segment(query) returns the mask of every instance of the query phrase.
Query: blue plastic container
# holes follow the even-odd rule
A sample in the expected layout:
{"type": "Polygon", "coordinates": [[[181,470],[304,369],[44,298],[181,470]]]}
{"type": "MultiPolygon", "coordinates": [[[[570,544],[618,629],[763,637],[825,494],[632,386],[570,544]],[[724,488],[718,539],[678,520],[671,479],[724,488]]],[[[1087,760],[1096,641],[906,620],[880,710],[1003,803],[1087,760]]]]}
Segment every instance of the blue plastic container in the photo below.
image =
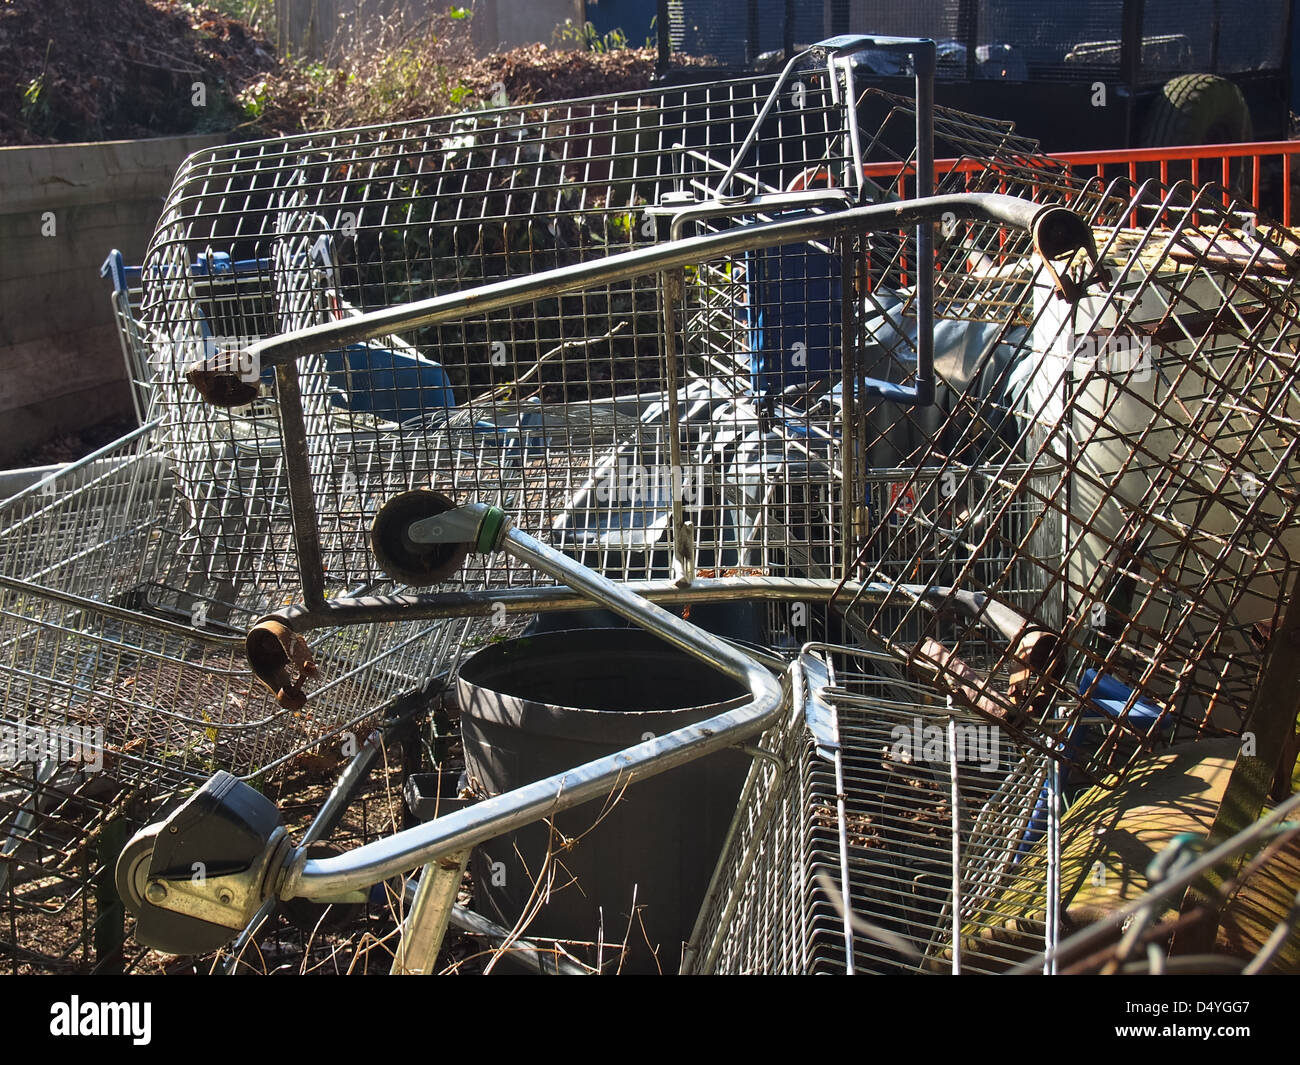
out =
{"type": "Polygon", "coordinates": [[[842,350],[841,266],[837,257],[806,244],[754,251],[746,256],[752,386],[756,395],[774,397],[793,385],[806,385],[816,381],[838,380],[841,374],[842,350]]]}
{"type": "Polygon", "coordinates": [[[416,354],[400,352],[377,346],[358,343],[323,354],[331,385],[345,395],[337,397],[337,404],[354,412],[367,413],[398,423],[404,422],[455,406],[456,400],[450,379],[441,365],[416,354]]]}

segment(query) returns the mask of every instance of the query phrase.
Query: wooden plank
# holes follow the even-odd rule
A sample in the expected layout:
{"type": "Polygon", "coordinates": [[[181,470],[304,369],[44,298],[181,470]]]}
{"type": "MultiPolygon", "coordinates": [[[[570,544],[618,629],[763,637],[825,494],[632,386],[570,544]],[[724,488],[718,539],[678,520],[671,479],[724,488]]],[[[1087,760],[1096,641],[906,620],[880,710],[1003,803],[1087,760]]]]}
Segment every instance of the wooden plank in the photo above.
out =
{"type": "MultiPolygon", "coordinates": [[[[1252,746],[1243,742],[1204,848],[1212,850],[1259,819],[1280,760],[1296,728],[1300,671],[1300,597],[1293,588],[1281,623],[1273,630],[1247,723],[1252,746]]],[[[1217,890],[1239,870],[1248,857],[1244,854],[1229,866],[1218,868],[1188,889],[1180,911],[1185,915],[1203,907],[1217,913],[1222,905],[1217,890]]],[[[1216,921],[1205,921],[1182,928],[1174,938],[1171,952],[1183,954],[1207,953],[1212,947],[1218,925],[1216,921]]]]}
{"type": "Polygon", "coordinates": [[[1294,272],[1296,265],[1259,241],[1246,238],[1238,239],[1221,235],[1211,238],[1192,232],[1180,235],[1180,243],[1174,243],[1169,255],[1177,261],[1198,264],[1205,262],[1239,271],[1248,267],[1253,274],[1288,278],[1294,272]]]}

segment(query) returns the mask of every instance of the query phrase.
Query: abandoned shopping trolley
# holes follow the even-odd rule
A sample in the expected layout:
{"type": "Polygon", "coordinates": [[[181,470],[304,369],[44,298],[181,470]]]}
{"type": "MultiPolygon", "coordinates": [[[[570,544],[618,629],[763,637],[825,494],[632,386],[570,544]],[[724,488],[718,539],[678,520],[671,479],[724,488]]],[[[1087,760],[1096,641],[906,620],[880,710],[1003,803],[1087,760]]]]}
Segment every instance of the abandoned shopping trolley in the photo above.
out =
{"type": "MultiPolygon", "coordinates": [[[[1283,533],[1295,503],[1286,464],[1295,437],[1265,399],[1290,394],[1289,237],[1264,228],[1241,231],[1242,210],[1211,189],[1077,185],[999,125],[941,111],[935,128],[956,148],[941,197],[902,200],[907,184],[931,174],[924,87],[915,103],[852,88],[852,53],[861,41],[804,56],[819,72],[795,93],[797,66],[716,143],[658,106],[611,100],[556,110],[506,109],[437,130],[395,127],[329,139],[300,138],[200,159],[186,181],[227,173],[260,240],[280,240],[285,334],[170,371],[175,447],[191,447],[203,462],[239,433],[248,410],[214,411],[186,391],[185,373],[213,399],[251,397],[274,415],[262,437],[284,463],[276,491],[292,510],[303,603],[279,618],[293,628],[567,608],[591,598],[538,583],[531,567],[474,561],[456,584],[423,594],[339,595],[329,582],[423,585],[451,576],[441,559],[398,537],[369,558],[361,536],[380,500],[435,484],[510,509],[522,529],[651,597],[683,603],[721,597],[818,600],[832,593],[848,631],[953,700],[954,707],[1006,732],[1008,748],[1099,777],[1165,736],[1244,727],[1246,680],[1260,659],[1249,630],[1272,619],[1292,571],[1283,533]],[[402,425],[363,425],[330,399],[322,354],[403,334],[444,357],[474,348],[481,377],[449,365],[459,402],[402,425]],[[359,293],[425,295],[409,304],[337,319],[325,299],[301,301],[293,249],[350,214],[365,218],[343,286],[359,293]],[[655,157],[611,151],[583,171],[549,148],[577,131],[661,149],[655,157]],[[363,163],[418,221],[387,245],[366,188],[350,177],[363,163]],[[815,252],[797,323],[776,311],[772,296],[815,252]],[[472,274],[429,281],[440,244],[467,252],[472,274]],[[660,171],[665,131],[701,169],[692,177],[660,171]],[[341,490],[378,452],[392,457],[357,500],[341,490]],[[902,470],[883,509],[866,497],[873,468],[902,470]],[[888,129],[919,127],[916,155],[890,156],[888,129]],[[1218,490],[1247,476],[1270,491],[1247,506],[1218,490]],[[1248,384],[1241,409],[1214,403],[1228,380],[1248,384]],[[982,191],[1001,188],[1072,207],[1037,207],[982,191]],[[808,329],[798,364],[783,361],[791,328],[808,329]],[[618,307],[633,314],[628,349],[615,348],[618,307]],[[877,149],[894,165],[884,184],[870,178],[877,149]],[[881,136],[862,139],[861,112],[878,114],[881,136]],[[661,209],[674,241],[636,250],[657,235],[661,209]],[[1138,358],[1116,363],[1111,354],[1134,336],[1138,358]],[[802,532],[779,528],[805,505],[802,532]],[[666,468],[665,478],[615,473],[666,468]],[[452,202],[453,186],[483,194],[452,202]]],[[[417,850],[396,843],[363,875],[412,867],[515,825],[516,811],[490,828],[468,816],[424,831],[417,850]]],[[[1042,791],[1027,769],[983,866],[996,871],[1013,859],[1042,791]]],[[[949,908],[950,957],[931,951],[929,964],[960,964],[963,927],[989,921],[979,890],[928,914],[949,908]]],[[[195,239],[179,198],[154,249],[181,267],[195,239]]],[[[703,112],[711,97],[735,106],[739,88],[696,89],[703,112]]],[[[446,891],[448,877],[434,872],[426,891],[446,891]]],[[[167,325],[165,294],[151,313],[167,325]]],[[[407,511],[408,527],[436,517],[407,511]]],[[[485,821],[510,805],[479,807],[485,821]]]]}

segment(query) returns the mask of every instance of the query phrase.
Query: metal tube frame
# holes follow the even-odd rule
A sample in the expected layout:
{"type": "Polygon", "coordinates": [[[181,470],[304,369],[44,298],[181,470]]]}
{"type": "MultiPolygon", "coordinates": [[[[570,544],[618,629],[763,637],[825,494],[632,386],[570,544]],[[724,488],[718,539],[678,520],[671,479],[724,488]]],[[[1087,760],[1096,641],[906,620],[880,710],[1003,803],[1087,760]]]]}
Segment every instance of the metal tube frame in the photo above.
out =
{"type": "MultiPolygon", "coordinates": [[[[1054,248],[1039,251],[1052,258],[1091,246],[1092,234],[1086,223],[1068,209],[995,193],[956,193],[878,204],[867,204],[825,214],[740,226],[723,232],[687,238],[390,307],[287,332],[254,343],[243,351],[238,363],[267,369],[343,346],[413,329],[457,321],[594,286],[612,284],[741,252],[867,232],[937,224],[947,215],[1014,227],[1036,235],[1055,224],[1072,228],[1073,241],[1061,247],[1058,230],[1052,232],[1054,248]]],[[[190,366],[218,377],[237,377],[229,353],[219,352],[190,366]]]]}
{"type": "MultiPolygon", "coordinates": [[[[275,367],[283,449],[298,562],[308,616],[331,618],[318,624],[367,623],[405,618],[451,616],[447,613],[417,613],[443,604],[455,613],[471,605],[463,593],[434,593],[415,602],[409,597],[326,599],[309,458],[294,360],[393,333],[530,303],[543,297],[626,280],[657,271],[666,277],[683,266],[740,251],[914,225],[927,233],[933,224],[946,216],[971,218],[1026,230],[1033,234],[1036,250],[1047,260],[1083,250],[1094,254],[1091,231],[1084,221],[1064,207],[1040,205],[1010,196],[980,193],[936,196],[893,203],[868,205],[793,219],[742,226],[720,233],[682,239],[593,261],[383,309],[282,334],[250,345],[239,363],[275,367]]],[[[887,385],[888,398],[908,402],[902,393],[924,395],[932,369],[924,367],[918,353],[917,386],[887,385]]],[[[219,353],[190,367],[217,376],[230,371],[228,353],[219,353]]],[[[677,583],[690,584],[689,572],[677,572],[677,583]]],[[[928,332],[922,329],[918,348],[928,345],[928,332]]],[[[876,381],[872,390],[880,394],[886,383],[876,381]]]]}
{"type": "Polygon", "coordinates": [[[280,898],[326,899],[444,859],[524,825],[621,788],[632,781],[661,773],[752,737],[769,726],[787,702],[787,688],[761,663],[713,634],[703,631],[507,524],[498,545],[511,556],[566,583],[694,657],[741,682],[752,696],[748,703],[638,745],[452,813],[336,857],[309,860],[301,847],[290,856],[279,890],[280,898]]]}
{"type": "MultiPolygon", "coordinates": [[[[317,609],[299,603],[269,615],[301,633],[324,627],[382,623],[397,620],[425,620],[456,617],[486,617],[503,612],[507,615],[577,611],[601,605],[601,601],[566,586],[541,586],[332,598],[317,609]]],[[[940,586],[894,585],[883,582],[842,582],[836,579],[776,576],[739,576],[716,578],[696,578],[686,587],[671,579],[633,581],[620,584],[634,595],[652,602],[673,606],[745,599],[785,602],[812,600],[828,602],[839,593],[855,597],[858,603],[882,603],[901,592],[923,600],[954,591],[940,586]]],[[[11,583],[0,577],[0,587],[11,583]]]]}
{"type": "Polygon", "coordinates": [[[432,975],[471,852],[468,848],[427,863],[422,872],[412,905],[403,926],[389,975],[432,975]]]}
{"type": "MultiPolygon", "coordinates": [[[[750,702],[697,723],[332,858],[308,859],[305,846],[294,849],[270,889],[281,898],[329,899],[425,865],[426,871],[404,931],[420,957],[402,954],[395,966],[402,970],[427,969],[428,954],[440,943],[465,857],[473,846],[626,785],[748,740],[771,726],[788,699],[788,682],[778,681],[762,663],[507,524],[496,547],[570,587],[569,602],[586,596],[741,682],[750,694],[750,702]]],[[[491,606],[502,593],[420,597],[398,596],[344,602],[325,598],[310,467],[294,360],[352,342],[531,302],[541,297],[681,267],[734,252],[916,224],[920,233],[945,215],[971,217],[1029,230],[1044,255],[1090,248],[1091,231],[1067,210],[994,194],[964,194],[848,208],[831,214],[750,225],[373,312],[269,338],[247,349],[253,366],[275,368],[284,454],[305,603],[293,618],[295,629],[330,623],[363,623],[465,611],[469,605],[491,606]],[[1054,247],[1042,249],[1038,236],[1045,228],[1054,247]]],[[[757,592],[752,584],[715,583],[702,591],[734,598],[740,587],[757,592]]],[[[537,609],[538,597],[515,594],[519,609],[537,609]]],[[[786,590],[807,591],[799,582],[781,582],[786,590]]],[[[219,374],[226,365],[197,366],[219,374]]],[[[841,584],[825,581],[831,595],[841,584]]],[[[684,590],[668,584],[667,595],[684,590]]]]}

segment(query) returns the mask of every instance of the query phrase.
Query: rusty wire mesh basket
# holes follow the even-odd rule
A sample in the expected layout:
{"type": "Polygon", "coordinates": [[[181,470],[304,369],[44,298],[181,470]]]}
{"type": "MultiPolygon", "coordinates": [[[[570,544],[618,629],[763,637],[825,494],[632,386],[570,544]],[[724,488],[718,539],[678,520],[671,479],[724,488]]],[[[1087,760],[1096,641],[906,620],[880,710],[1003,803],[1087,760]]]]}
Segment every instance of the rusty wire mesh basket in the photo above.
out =
{"type": "Polygon", "coordinates": [[[936,478],[958,493],[973,492],[989,505],[979,521],[971,510],[960,535],[917,521],[863,523],[856,575],[866,581],[893,575],[876,558],[905,559],[904,568],[955,564],[949,587],[971,587],[1024,615],[1023,632],[990,660],[977,619],[952,628],[951,593],[897,593],[870,604],[847,589],[838,602],[866,630],[981,713],[1039,735],[1089,777],[1123,769],[1133,752],[1173,738],[1244,731],[1265,645],[1294,579],[1296,346],[1295,239],[1215,189],[1150,184],[1082,190],[1080,204],[1089,204],[1106,278],[1075,303],[1065,302],[1041,282],[1026,286],[1007,327],[1022,330],[1018,360],[987,362],[997,381],[959,392],[938,425],[905,420],[912,432],[914,471],[897,491],[919,491],[936,478]],[[1033,516],[1014,544],[999,542],[1012,506],[1033,516]],[[1017,562],[998,573],[981,567],[981,558],[1011,554],[1017,562]],[[987,492],[990,468],[1003,491],[987,492]]]}

